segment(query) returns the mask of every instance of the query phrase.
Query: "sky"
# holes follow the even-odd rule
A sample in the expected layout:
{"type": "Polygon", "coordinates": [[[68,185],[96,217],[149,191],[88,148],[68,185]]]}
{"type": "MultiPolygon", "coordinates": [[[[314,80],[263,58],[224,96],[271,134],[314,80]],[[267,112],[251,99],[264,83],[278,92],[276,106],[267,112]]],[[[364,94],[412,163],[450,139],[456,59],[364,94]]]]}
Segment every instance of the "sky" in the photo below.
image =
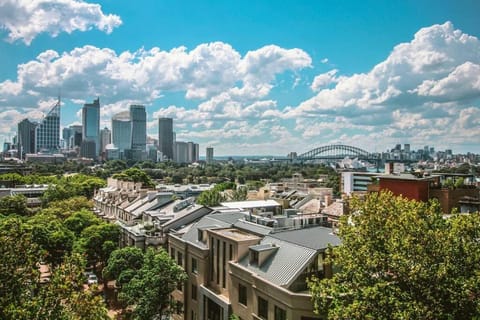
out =
{"type": "Polygon", "coordinates": [[[81,123],[81,107],[99,97],[101,105],[101,127],[111,127],[111,115],[127,110],[130,104],[141,104],[146,106],[148,135],[158,138],[158,117],[172,117],[177,141],[193,141],[200,144],[200,154],[204,155],[206,146],[213,146],[217,155],[286,155],[293,151],[299,154],[328,144],[347,144],[375,153],[393,148],[398,143],[409,143],[414,150],[433,145],[437,150],[452,149],[454,153],[480,152],[480,1],[340,0],[203,1],[193,0],[104,0],[0,0],[0,141],[11,141],[22,119],[40,120],[54,104],[60,93],[62,102],[61,121],[62,127],[81,123]]]}

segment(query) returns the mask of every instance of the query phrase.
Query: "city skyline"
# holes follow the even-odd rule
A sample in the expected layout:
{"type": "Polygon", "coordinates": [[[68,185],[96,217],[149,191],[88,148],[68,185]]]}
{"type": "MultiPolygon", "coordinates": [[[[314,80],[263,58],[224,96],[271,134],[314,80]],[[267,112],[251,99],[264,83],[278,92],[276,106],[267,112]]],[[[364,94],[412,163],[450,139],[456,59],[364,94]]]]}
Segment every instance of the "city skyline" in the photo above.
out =
{"type": "Polygon", "coordinates": [[[410,143],[414,149],[433,144],[437,150],[453,149],[454,153],[480,153],[480,26],[477,21],[480,4],[470,1],[432,1],[389,3],[347,1],[342,3],[298,1],[250,3],[238,2],[194,2],[170,3],[159,1],[146,1],[140,6],[128,2],[48,0],[38,4],[21,1],[0,3],[0,58],[7,63],[0,65],[0,142],[15,136],[18,123],[26,118],[38,121],[47,114],[59,93],[62,97],[61,127],[80,124],[82,105],[97,98],[102,101],[100,128],[111,127],[112,116],[132,105],[145,105],[147,133],[150,137],[158,137],[158,118],[172,118],[177,140],[198,142],[203,157],[207,146],[214,146],[216,155],[285,155],[292,151],[302,153],[320,146],[339,143],[358,147],[373,152],[382,152],[399,143],[410,143]]]}

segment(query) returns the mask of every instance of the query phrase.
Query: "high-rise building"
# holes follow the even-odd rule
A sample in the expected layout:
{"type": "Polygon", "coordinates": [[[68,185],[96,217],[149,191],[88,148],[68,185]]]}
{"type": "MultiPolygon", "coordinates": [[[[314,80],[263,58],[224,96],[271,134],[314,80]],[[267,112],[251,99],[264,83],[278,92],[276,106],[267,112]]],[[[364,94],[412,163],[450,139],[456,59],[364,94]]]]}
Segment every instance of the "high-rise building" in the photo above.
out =
{"type": "Polygon", "coordinates": [[[131,144],[130,148],[137,150],[146,150],[146,116],[145,107],[141,105],[131,105],[130,108],[131,133],[131,144]]]}
{"type": "Polygon", "coordinates": [[[188,143],[179,141],[178,141],[173,145],[175,145],[174,154],[174,161],[178,163],[185,163],[189,162],[188,159],[188,143]]]}
{"type": "Polygon", "coordinates": [[[104,155],[106,150],[106,146],[109,144],[111,144],[111,131],[106,127],[100,131],[100,149],[102,156],[104,155]]]}
{"type": "Polygon", "coordinates": [[[79,147],[80,147],[82,140],[82,132],[83,130],[81,125],[74,125],[70,126],[70,128],[72,131],[71,143],[72,148],[79,147]]]}
{"type": "Polygon", "coordinates": [[[70,147],[69,142],[70,144],[70,139],[72,135],[72,130],[69,128],[67,127],[62,129],[62,140],[63,140],[62,144],[62,148],[67,149],[71,148],[70,147]]]}
{"type": "Polygon", "coordinates": [[[190,163],[198,162],[199,158],[199,145],[196,143],[192,142],[188,142],[188,149],[187,158],[187,162],[190,163]]]}
{"type": "Polygon", "coordinates": [[[410,144],[404,144],[404,152],[408,154],[409,152],[410,154],[410,144]]]}
{"type": "Polygon", "coordinates": [[[207,164],[211,164],[213,163],[214,153],[214,148],[210,146],[206,148],[206,162],[207,164]]]}
{"type": "Polygon", "coordinates": [[[60,148],[60,98],[36,128],[36,152],[50,152],[48,153],[58,152],[60,148]]]}
{"type": "Polygon", "coordinates": [[[86,157],[95,159],[98,157],[100,148],[100,108],[99,97],[90,104],[84,104],[82,111],[82,122],[83,128],[82,135],[82,146],[88,146],[88,154],[82,150],[81,154],[86,157]],[[85,144],[83,142],[92,142],[96,144],[93,148],[91,143],[85,144]]]}
{"type": "Polygon", "coordinates": [[[32,122],[27,119],[25,119],[18,123],[18,128],[17,132],[18,142],[17,146],[19,158],[24,159],[24,155],[28,153],[35,153],[35,133],[37,124],[32,122]]]}
{"type": "Polygon", "coordinates": [[[163,157],[172,160],[174,159],[173,154],[173,118],[159,118],[159,151],[163,153],[163,157]]]}
{"type": "Polygon", "coordinates": [[[116,148],[117,148],[121,154],[124,150],[131,148],[131,132],[132,128],[130,118],[130,111],[124,111],[114,115],[112,118],[112,142],[116,148]]]}

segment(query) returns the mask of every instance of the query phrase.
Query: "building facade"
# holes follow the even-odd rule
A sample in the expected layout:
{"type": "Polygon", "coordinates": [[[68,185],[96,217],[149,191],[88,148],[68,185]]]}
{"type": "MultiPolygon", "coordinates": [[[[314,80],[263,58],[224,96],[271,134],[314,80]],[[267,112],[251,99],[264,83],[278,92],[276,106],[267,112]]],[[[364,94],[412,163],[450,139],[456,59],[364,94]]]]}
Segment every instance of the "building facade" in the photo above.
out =
{"type": "MultiPolygon", "coordinates": [[[[82,145],[88,145],[83,143],[84,142],[92,142],[96,145],[93,149],[94,152],[91,151],[91,143],[88,144],[89,148],[88,157],[91,158],[96,158],[99,156],[100,148],[100,108],[99,97],[90,104],[85,104],[82,110],[82,145]]],[[[87,154],[87,151],[82,151],[81,154],[87,154]]]]}
{"type": "Polygon", "coordinates": [[[141,105],[131,105],[130,108],[131,133],[131,144],[130,148],[137,150],[146,150],[146,116],[145,107],[141,105]]]}
{"type": "Polygon", "coordinates": [[[114,115],[112,118],[112,142],[115,147],[119,149],[120,153],[127,149],[130,149],[131,141],[131,128],[130,115],[129,111],[124,111],[114,115]]]}
{"type": "Polygon", "coordinates": [[[306,286],[306,279],[314,275],[320,278],[332,276],[331,267],[325,263],[325,249],[330,245],[337,245],[341,242],[338,237],[333,235],[330,228],[314,227],[273,233],[273,229],[245,222],[241,212],[213,213],[204,217],[185,232],[169,233],[169,254],[188,273],[188,280],[171,294],[174,299],[183,303],[184,314],[174,315],[174,319],[198,320],[203,319],[228,320],[233,313],[242,319],[278,319],[305,320],[320,319],[313,311],[311,297],[306,286]]]}
{"type": "Polygon", "coordinates": [[[212,164],[214,160],[213,161],[214,157],[214,151],[213,147],[207,147],[206,150],[206,163],[208,164],[212,164]]]}
{"type": "Polygon", "coordinates": [[[24,159],[24,155],[28,153],[35,153],[35,149],[36,145],[35,141],[36,135],[35,137],[36,128],[37,124],[32,122],[27,119],[25,119],[18,123],[18,128],[17,133],[18,143],[17,147],[18,153],[19,158],[24,159]]]}
{"type": "Polygon", "coordinates": [[[173,118],[159,118],[158,122],[159,124],[159,135],[158,142],[159,150],[162,154],[164,158],[172,160],[174,159],[174,152],[173,148],[174,148],[173,125],[173,118]]]}
{"type": "Polygon", "coordinates": [[[60,99],[49,112],[42,120],[36,128],[36,147],[35,152],[39,152],[54,153],[60,151],[60,99]]]}

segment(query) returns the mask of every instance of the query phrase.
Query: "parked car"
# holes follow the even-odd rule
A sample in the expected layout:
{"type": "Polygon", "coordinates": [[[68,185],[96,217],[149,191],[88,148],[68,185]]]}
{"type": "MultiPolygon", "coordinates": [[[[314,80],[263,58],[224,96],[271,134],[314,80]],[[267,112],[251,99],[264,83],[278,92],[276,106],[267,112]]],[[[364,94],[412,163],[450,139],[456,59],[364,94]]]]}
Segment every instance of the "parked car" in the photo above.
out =
{"type": "Polygon", "coordinates": [[[90,285],[94,284],[98,284],[98,279],[96,275],[94,274],[89,274],[87,280],[87,284],[90,285]]]}

